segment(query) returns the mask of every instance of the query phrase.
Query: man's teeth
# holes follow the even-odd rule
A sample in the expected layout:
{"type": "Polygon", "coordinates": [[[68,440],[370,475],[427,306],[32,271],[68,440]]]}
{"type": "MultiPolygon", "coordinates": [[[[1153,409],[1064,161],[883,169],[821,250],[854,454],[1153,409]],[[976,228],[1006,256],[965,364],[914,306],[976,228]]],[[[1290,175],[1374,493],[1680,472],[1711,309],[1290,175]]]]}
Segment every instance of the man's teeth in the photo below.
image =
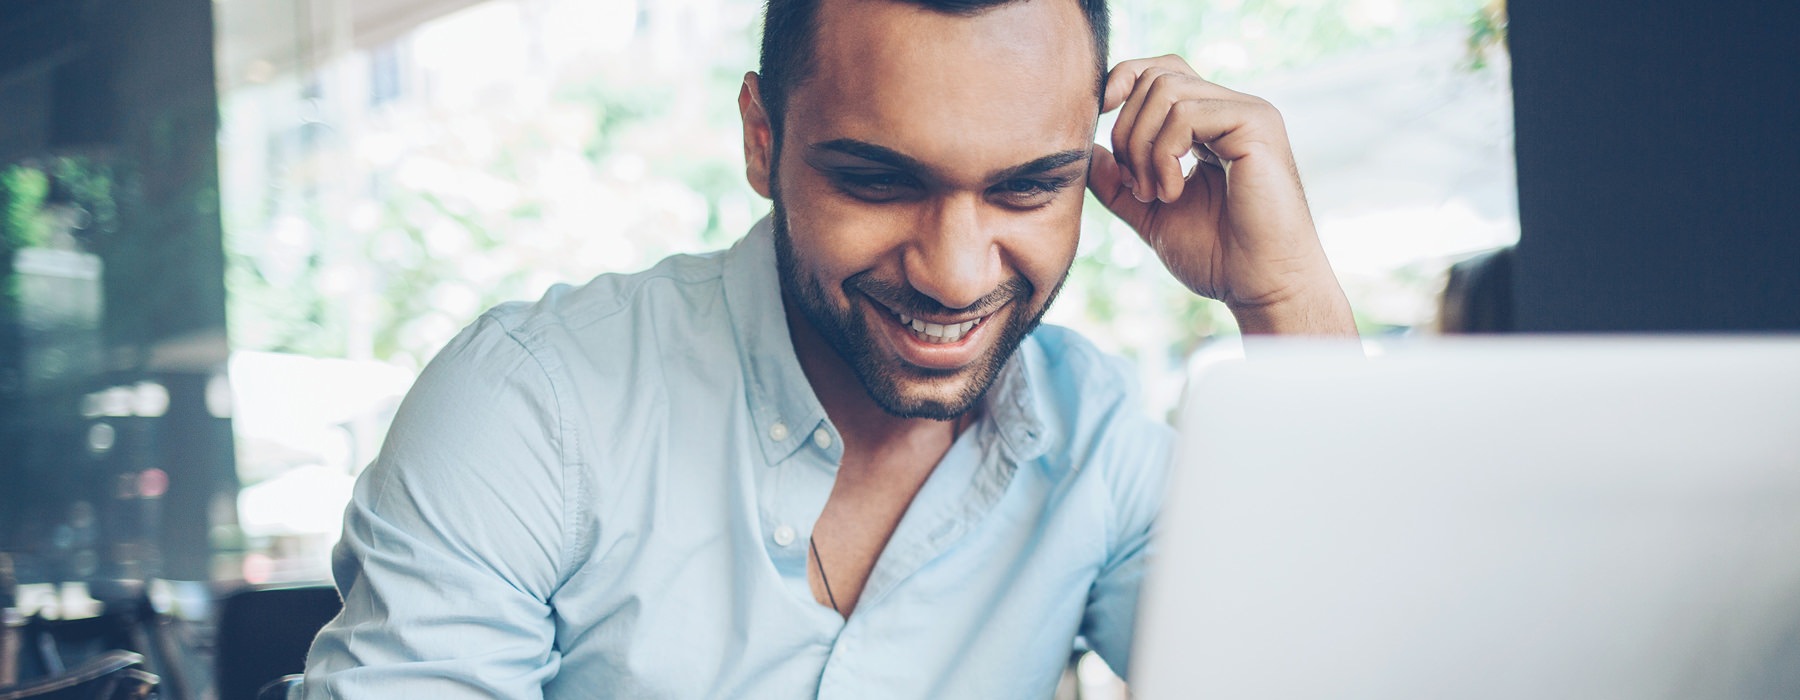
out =
{"type": "Polygon", "coordinates": [[[914,333],[922,339],[932,343],[951,343],[959,341],[967,332],[980,322],[980,319],[950,325],[930,323],[902,314],[897,314],[902,325],[909,326],[914,333]]]}

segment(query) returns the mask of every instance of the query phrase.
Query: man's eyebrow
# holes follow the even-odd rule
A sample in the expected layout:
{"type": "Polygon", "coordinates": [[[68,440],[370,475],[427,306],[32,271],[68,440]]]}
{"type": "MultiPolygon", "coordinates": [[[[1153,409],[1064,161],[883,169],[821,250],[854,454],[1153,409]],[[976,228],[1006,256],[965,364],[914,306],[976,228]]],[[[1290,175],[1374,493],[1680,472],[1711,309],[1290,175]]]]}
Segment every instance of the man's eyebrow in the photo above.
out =
{"type": "Polygon", "coordinates": [[[883,146],[848,138],[840,138],[811,145],[808,150],[816,152],[836,152],[885,165],[898,169],[928,173],[931,169],[915,159],[883,146]]]}
{"type": "MultiPolygon", "coordinates": [[[[840,138],[814,144],[808,147],[808,151],[840,153],[894,168],[922,174],[934,174],[933,169],[915,159],[886,147],[850,138],[840,138]]],[[[991,182],[1038,174],[1089,159],[1091,155],[1091,148],[1080,148],[1049,154],[1018,165],[1008,167],[990,173],[986,180],[991,182]]]]}
{"type": "Polygon", "coordinates": [[[1035,159],[1026,163],[1001,170],[990,176],[990,181],[997,181],[1038,174],[1057,169],[1074,163],[1089,160],[1092,152],[1091,147],[1058,152],[1035,159]]]}

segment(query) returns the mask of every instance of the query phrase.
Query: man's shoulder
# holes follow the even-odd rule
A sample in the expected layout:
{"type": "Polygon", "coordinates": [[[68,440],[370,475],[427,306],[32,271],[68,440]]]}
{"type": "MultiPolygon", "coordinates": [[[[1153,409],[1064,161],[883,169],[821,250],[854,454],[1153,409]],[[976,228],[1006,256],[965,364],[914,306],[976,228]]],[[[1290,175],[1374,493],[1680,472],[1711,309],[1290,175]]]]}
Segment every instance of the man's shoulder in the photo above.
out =
{"type": "Polygon", "coordinates": [[[1065,449],[1081,449],[1082,445],[1113,439],[1163,443],[1173,434],[1166,424],[1150,415],[1139,393],[1138,372],[1126,359],[1103,351],[1088,339],[1072,329],[1046,324],[1035,330],[1021,350],[1028,354],[1027,367],[1040,412],[1059,426],[1065,449]]]}
{"type": "Polygon", "coordinates": [[[605,273],[582,285],[553,285],[539,300],[504,303],[486,311],[440,351],[433,363],[437,375],[453,379],[467,375],[523,371],[542,377],[546,390],[569,408],[604,411],[615,402],[644,401],[652,397],[615,391],[620,385],[653,390],[659,385],[635,381],[643,376],[684,372],[691,364],[726,365],[721,351],[734,354],[735,342],[720,283],[720,256],[716,253],[673,255],[638,273],[605,273]]]}
{"type": "Polygon", "coordinates": [[[1083,335],[1067,327],[1045,324],[1033,331],[1023,349],[1033,356],[1030,366],[1035,384],[1058,399],[1085,405],[1115,405],[1122,401],[1135,401],[1137,385],[1135,374],[1130,364],[1123,358],[1106,353],[1083,335]]]}

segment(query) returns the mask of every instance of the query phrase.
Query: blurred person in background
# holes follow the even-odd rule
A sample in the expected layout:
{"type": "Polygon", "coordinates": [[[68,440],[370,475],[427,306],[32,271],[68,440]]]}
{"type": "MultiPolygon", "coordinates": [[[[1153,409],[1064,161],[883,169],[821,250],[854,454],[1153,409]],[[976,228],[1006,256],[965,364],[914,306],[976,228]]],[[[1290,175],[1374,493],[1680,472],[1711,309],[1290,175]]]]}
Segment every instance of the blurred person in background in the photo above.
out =
{"type": "Polygon", "coordinates": [[[307,662],[306,697],[1049,697],[1078,636],[1127,674],[1133,619],[1173,434],[1131,400],[1127,370],[1071,331],[1039,324],[1075,258],[1084,187],[1143,237],[1177,279],[1198,294],[1225,302],[1246,332],[1354,336],[1350,310],[1316,237],[1280,114],[1266,102],[1205,81],[1179,56],[1125,61],[1108,71],[1104,0],[771,0],[759,72],[746,75],[739,97],[749,183],[774,203],[772,214],[726,252],[669,258],[643,273],[609,276],[487,312],[438,354],[406,398],[380,456],[358,481],[333,566],[346,609],[316,638],[307,662]],[[1118,111],[1108,148],[1092,144],[1099,114],[1118,111]]]}

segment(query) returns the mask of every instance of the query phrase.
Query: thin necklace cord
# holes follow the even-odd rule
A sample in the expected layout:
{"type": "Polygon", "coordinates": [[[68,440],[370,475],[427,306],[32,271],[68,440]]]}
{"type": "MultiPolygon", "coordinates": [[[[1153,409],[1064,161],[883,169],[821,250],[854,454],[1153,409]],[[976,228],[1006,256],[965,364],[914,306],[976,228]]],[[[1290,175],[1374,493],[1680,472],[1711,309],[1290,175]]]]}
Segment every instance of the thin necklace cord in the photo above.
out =
{"type": "Polygon", "coordinates": [[[809,546],[816,565],[820,573],[820,578],[832,608],[841,615],[843,614],[839,608],[831,589],[826,572],[821,559],[814,539],[809,536],[809,546]]]}

